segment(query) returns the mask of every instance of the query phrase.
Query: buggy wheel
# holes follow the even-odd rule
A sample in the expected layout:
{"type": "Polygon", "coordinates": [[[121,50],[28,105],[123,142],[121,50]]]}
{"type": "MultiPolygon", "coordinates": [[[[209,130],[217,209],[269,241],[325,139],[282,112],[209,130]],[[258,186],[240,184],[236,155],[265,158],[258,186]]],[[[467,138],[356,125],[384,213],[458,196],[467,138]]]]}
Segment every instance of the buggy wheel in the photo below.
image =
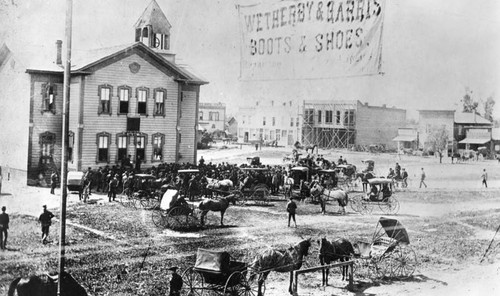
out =
{"type": "Polygon", "coordinates": [[[370,214],[373,210],[373,205],[363,199],[363,195],[361,194],[362,195],[357,195],[352,198],[351,203],[351,207],[354,211],[364,215],[366,214],[370,214]]]}
{"type": "Polygon", "coordinates": [[[374,261],[374,265],[376,273],[378,278],[392,278],[394,274],[393,269],[396,264],[396,263],[393,257],[388,253],[381,257],[376,261],[374,261]]]}
{"type": "Polygon", "coordinates": [[[256,189],[252,195],[252,198],[257,204],[266,205],[269,203],[269,197],[270,193],[268,189],[264,187],[260,187],[256,189]]]}
{"type": "Polygon", "coordinates": [[[171,209],[170,209],[166,218],[166,226],[171,229],[173,230],[177,230],[188,224],[189,220],[188,216],[186,212],[186,209],[181,207],[175,207],[171,209]]]}
{"type": "Polygon", "coordinates": [[[383,202],[379,202],[379,208],[381,209],[384,214],[396,214],[399,212],[400,206],[399,201],[395,198],[391,196],[387,198],[387,201],[383,202]]]}
{"type": "MultiPolygon", "coordinates": [[[[252,279],[251,280],[250,276],[248,272],[247,275],[244,279],[245,293],[242,295],[249,296],[257,296],[258,294],[258,279],[259,277],[257,276],[252,279]]],[[[265,281],[264,281],[261,288],[262,292],[262,295],[264,295],[266,290],[265,281]]]]}
{"type": "Polygon", "coordinates": [[[195,296],[199,296],[203,295],[204,289],[203,291],[204,280],[203,282],[203,277],[197,272],[193,270],[193,267],[190,267],[184,271],[181,276],[183,280],[184,285],[183,290],[184,290],[182,295],[195,296]]]}
{"type": "Polygon", "coordinates": [[[238,190],[231,192],[235,197],[236,199],[236,204],[239,206],[241,206],[245,204],[245,200],[244,196],[242,192],[238,190]]]}
{"type": "Polygon", "coordinates": [[[162,228],[166,227],[166,215],[165,211],[161,210],[154,210],[156,211],[152,211],[152,219],[153,223],[156,227],[160,227],[162,228]]]}
{"type": "Polygon", "coordinates": [[[141,206],[145,209],[149,210],[154,209],[160,205],[159,200],[153,197],[148,197],[140,200],[141,206]]]}
{"type": "Polygon", "coordinates": [[[404,246],[398,245],[390,254],[392,265],[393,276],[399,278],[404,279],[412,276],[415,270],[417,265],[417,261],[416,254],[412,248],[408,246],[404,246]]]}
{"type": "Polygon", "coordinates": [[[224,288],[223,295],[245,295],[245,288],[242,282],[246,280],[244,274],[238,271],[236,271],[231,274],[228,278],[225,284],[224,288]]]}

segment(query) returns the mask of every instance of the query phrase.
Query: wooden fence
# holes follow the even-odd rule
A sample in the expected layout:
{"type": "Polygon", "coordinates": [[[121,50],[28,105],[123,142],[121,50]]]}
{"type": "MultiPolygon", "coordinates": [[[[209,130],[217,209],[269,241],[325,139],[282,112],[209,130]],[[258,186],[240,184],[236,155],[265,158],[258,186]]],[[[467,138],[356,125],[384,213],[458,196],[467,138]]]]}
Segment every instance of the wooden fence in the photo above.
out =
{"type": "Polygon", "coordinates": [[[328,269],[336,267],[348,266],[348,274],[349,280],[348,289],[352,291],[353,285],[353,269],[354,261],[350,260],[350,261],[341,262],[328,265],[319,266],[305,269],[297,270],[293,271],[293,281],[292,285],[293,295],[298,295],[298,277],[300,274],[304,274],[314,272],[321,270],[323,271],[326,269],[328,269]]]}

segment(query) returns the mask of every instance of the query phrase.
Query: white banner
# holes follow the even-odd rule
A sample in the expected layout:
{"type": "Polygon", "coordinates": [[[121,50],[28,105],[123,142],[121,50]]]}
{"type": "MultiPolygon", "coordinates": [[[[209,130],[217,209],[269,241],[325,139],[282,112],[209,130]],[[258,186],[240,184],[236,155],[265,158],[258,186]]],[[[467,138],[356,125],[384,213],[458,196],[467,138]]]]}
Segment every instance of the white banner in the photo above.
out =
{"type": "Polygon", "coordinates": [[[382,33],[385,5],[385,0],[342,0],[320,1],[266,0],[259,4],[238,7],[242,40],[241,49],[241,80],[323,79],[328,78],[376,74],[381,72],[382,33]]]}

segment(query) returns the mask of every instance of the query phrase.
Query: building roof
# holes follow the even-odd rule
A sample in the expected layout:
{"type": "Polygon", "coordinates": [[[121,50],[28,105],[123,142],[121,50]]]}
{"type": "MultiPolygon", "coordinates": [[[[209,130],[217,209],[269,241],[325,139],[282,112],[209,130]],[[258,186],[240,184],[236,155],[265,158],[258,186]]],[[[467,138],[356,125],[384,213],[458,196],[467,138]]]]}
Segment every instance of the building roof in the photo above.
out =
{"type": "Polygon", "coordinates": [[[171,25],[167,19],[163,12],[155,0],[152,0],[151,2],[137,21],[134,26],[134,28],[142,28],[146,26],[151,26],[154,33],[163,34],[169,34],[170,32],[171,25]]]}
{"type": "Polygon", "coordinates": [[[455,123],[462,124],[489,124],[491,125],[492,123],[483,117],[478,114],[472,113],[468,113],[456,112],[455,115],[455,123]]]}
{"type": "MultiPolygon", "coordinates": [[[[167,60],[160,54],[140,42],[136,42],[127,44],[91,50],[72,50],[72,73],[82,73],[91,74],[93,68],[105,63],[114,62],[122,56],[134,53],[142,53],[147,55],[174,74],[177,81],[181,81],[193,84],[208,84],[206,80],[196,73],[187,65],[180,65],[167,60]]],[[[26,68],[28,73],[46,73],[63,74],[63,66],[56,64],[55,60],[56,56],[56,48],[55,44],[49,48],[46,46],[31,46],[18,49],[12,50],[13,54],[26,68]]],[[[9,46],[4,44],[2,48],[9,46]]]]}

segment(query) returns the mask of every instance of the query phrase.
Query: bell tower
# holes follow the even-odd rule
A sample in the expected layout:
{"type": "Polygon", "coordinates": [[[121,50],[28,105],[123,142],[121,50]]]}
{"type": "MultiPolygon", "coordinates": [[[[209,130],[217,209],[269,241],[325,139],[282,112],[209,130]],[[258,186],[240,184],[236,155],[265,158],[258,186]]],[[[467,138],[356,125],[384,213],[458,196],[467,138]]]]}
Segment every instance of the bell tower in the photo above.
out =
{"type": "Polygon", "coordinates": [[[135,42],[141,42],[163,56],[168,60],[175,63],[175,55],[170,50],[170,43],[171,37],[170,33],[171,25],[156,1],[152,0],[151,2],[134,25],[135,31],[135,42]]]}

